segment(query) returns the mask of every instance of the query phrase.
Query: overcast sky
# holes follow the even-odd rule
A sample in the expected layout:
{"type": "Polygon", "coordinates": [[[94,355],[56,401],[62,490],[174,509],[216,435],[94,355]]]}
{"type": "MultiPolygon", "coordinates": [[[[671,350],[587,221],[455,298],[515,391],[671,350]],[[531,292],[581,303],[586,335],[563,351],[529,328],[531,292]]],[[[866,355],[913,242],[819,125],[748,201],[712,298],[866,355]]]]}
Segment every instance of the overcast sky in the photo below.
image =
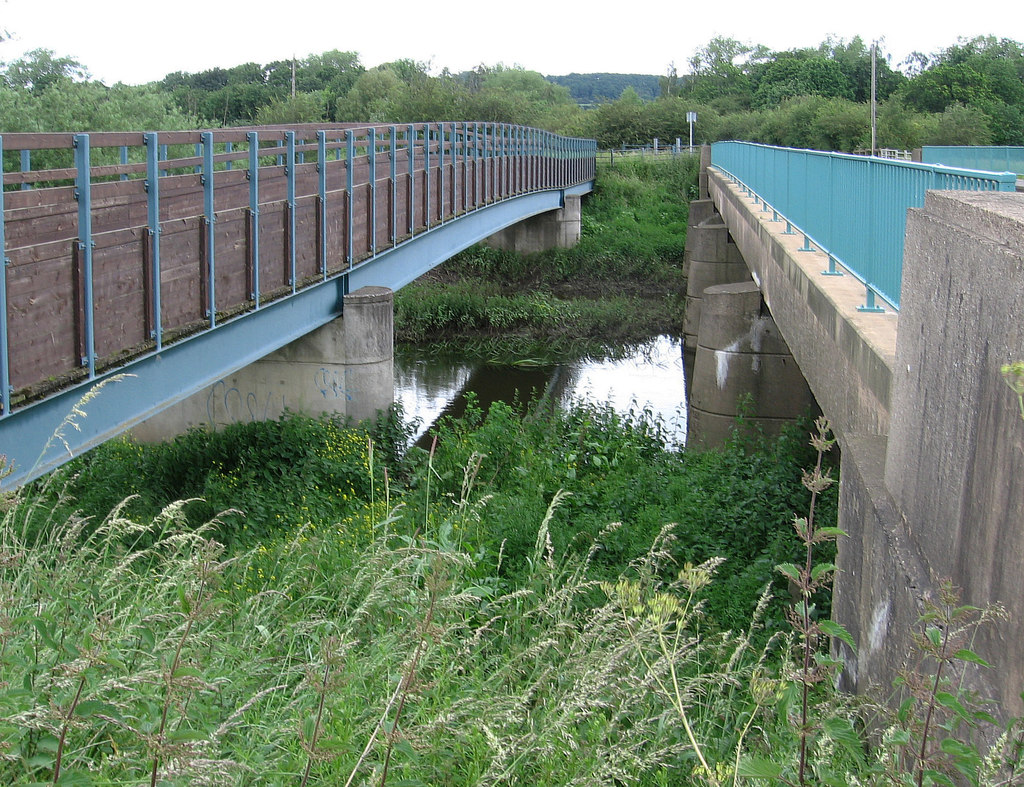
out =
{"type": "Polygon", "coordinates": [[[156,80],[173,71],[197,72],[209,68],[304,57],[333,49],[357,52],[367,68],[402,57],[431,63],[435,74],[444,66],[457,73],[482,63],[516,65],[548,75],[594,72],[663,74],[673,61],[681,74],[694,50],[718,34],[779,50],[816,45],[830,35],[849,39],[859,34],[866,42],[879,38],[894,67],[912,51],[934,52],[954,44],[960,36],[989,35],[1024,40],[1024,7],[1013,0],[977,0],[958,7],[962,13],[924,10],[917,3],[870,0],[855,4],[800,0],[786,4],[747,0],[718,3],[579,3],[568,0],[526,0],[452,3],[403,0],[301,0],[297,2],[182,2],[175,11],[171,3],[134,0],[0,0],[0,28],[12,36],[0,45],[0,61],[10,61],[37,47],[78,59],[99,81],[135,84],[156,80]]]}

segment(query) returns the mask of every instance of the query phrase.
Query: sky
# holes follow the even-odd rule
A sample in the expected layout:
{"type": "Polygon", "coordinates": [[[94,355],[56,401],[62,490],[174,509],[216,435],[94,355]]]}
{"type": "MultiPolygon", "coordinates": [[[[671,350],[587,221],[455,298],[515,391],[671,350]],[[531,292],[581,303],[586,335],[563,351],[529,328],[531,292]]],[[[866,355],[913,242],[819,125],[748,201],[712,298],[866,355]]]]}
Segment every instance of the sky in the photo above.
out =
{"type": "Polygon", "coordinates": [[[305,57],[334,49],[357,52],[366,68],[403,57],[431,64],[433,74],[446,67],[456,73],[482,64],[518,66],[547,75],[596,72],[664,74],[673,62],[682,75],[693,52],[717,35],[780,50],[816,46],[828,37],[876,39],[895,67],[912,51],[935,52],[952,45],[962,36],[989,35],[1024,40],[1024,8],[1011,0],[973,0],[969,14],[923,11],[918,3],[865,0],[858,4],[809,2],[769,3],[762,0],[733,0],[728,3],[680,4],[579,3],[572,0],[449,3],[400,0],[387,1],[303,0],[293,3],[233,2],[218,8],[212,3],[183,2],[175,12],[170,4],[121,0],[0,0],[0,25],[11,37],[0,44],[0,62],[9,62],[34,49],[45,48],[79,61],[98,80],[141,85],[175,71],[196,72],[211,68],[305,57]]]}

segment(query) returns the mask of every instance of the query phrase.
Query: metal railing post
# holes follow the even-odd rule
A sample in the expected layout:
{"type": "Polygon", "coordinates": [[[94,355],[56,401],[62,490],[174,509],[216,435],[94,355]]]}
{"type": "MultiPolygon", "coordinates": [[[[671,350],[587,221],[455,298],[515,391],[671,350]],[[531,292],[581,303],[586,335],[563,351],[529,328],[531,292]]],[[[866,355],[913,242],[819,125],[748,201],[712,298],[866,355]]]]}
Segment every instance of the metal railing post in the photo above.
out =
{"type": "Polygon", "coordinates": [[[206,226],[206,250],[208,265],[208,280],[207,284],[209,324],[211,328],[216,327],[216,293],[215,236],[214,227],[216,219],[214,197],[214,178],[213,133],[204,131],[201,135],[202,143],[196,147],[202,147],[202,173],[201,180],[204,192],[204,218],[206,226]]]}
{"type": "Polygon", "coordinates": [[[389,127],[389,166],[391,211],[389,227],[390,241],[392,246],[397,245],[397,127],[393,125],[389,127]]]}
{"type": "Polygon", "coordinates": [[[459,214],[459,172],[458,124],[454,122],[451,125],[451,149],[452,171],[452,213],[454,217],[459,214]]]}
{"type": "Polygon", "coordinates": [[[84,322],[84,356],[81,360],[82,365],[87,367],[89,380],[95,378],[95,336],[93,278],[93,251],[94,243],[92,235],[91,206],[90,139],[88,134],[76,134],[74,139],[76,178],[75,198],[78,202],[78,234],[77,243],[82,262],[84,322]]]}
{"type": "Polygon", "coordinates": [[[327,229],[326,222],[327,214],[326,207],[327,199],[326,176],[326,132],[322,130],[317,130],[317,149],[318,197],[319,203],[318,207],[319,227],[318,237],[319,241],[319,262],[322,280],[327,281],[327,229]]]}
{"type": "Polygon", "coordinates": [[[353,215],[354,183],[353,163],[355,152],[354,130],[348,129],[346,133],[346,192],[347,196],[346,203],[346,261],[351,269],[354,263],[353,215]]]}
{"type": "Polygon", "coordinates": [[[249,159],[247,177],[249,184],[250,250],[250,263],[252,267],[251,279],[252,285],[250,296],[254,303],[254,308],[259,309],[261,305],[260,278],[260,246],[259,242],[260,224],[259,195],[259,149],[258,132],[253,131],[247,133],[249,159]]]}
{"type": "MultiPolygon", "coordinates": [[[[23,174],[31,171],[31,151],[27,149],[22,149],[20,152],[20,159],[21,171],[23,174]]],[[[31,183],[23,182],[20,187],[21,190],[29,190],[32,188],[31,183]]]]}
{"type": "Polygon", "coordinates": [[[297,257],[296,230],[296,144],[295,131],[285,131],[286,158],[285,169],[286,181],[287,220],[288,224],[287,235],[289,274],[289,284],[293,293],[297,291],[297,276],[296,261],[297,257]]]}
{"type": "Polygon", "coordinates": [[[147,195],[148,227],[150,235],[151,263],[151,275],[153,284],[152,305],[153,323],[151,337],[155,342],[155,348],[157,352],[161,351],[163,343],[162,326],[161,283],[160,240],[161,231],[159,211],[160,206],[159,187],[159,142],[157,133],[146,133],[144,137],[147,165],[147,178],[144,185],[147,195]]]}
{"type": "Polygon", "coordinates": [[[424,197],[425,219],[425,228],[429,230],[432,219],[432,189],[430,169],[431,167],[430,146],[431,142],[431,136],[430,123],[425,123],[423,131],[424,165],[425,171],[425,193],[424,197]]]}
{"type": "Polygon", "coordinates": [[[368,145],[367,150],[370,210],[369,223],[369,250],[371,255],[375,255],[377,250],[376,234],[377,230],[377,205],[376,162],[377,132],[375,127],[367,128],[368,136],[368,145]]]}
{"type": "Polygon", "coordinates": [[[406,136],[408,163],[408,231],[410,236],[415,235],[415,130],[413,125],[407,125],[406,136]]]}
{"type": "Polygon", "coordinates": [[[444,224],[445,218],[445,171],[444,173],[445,161],[444,151],[445,145],[445,127],[443,122],[438,122],[438,166],[439,170],[438,187],[439,203],[438,210],[440,223],[444,224]]]}

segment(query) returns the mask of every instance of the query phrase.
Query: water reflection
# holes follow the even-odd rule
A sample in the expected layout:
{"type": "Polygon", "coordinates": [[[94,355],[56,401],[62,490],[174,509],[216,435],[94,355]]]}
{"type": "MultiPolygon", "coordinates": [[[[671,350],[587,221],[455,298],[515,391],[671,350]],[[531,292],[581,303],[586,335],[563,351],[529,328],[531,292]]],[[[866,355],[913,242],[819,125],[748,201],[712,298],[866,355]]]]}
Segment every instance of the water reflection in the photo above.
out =
{"type": "Polygon", "coordinates": [[[408,351],[396,350],[395,369],[395,399],[400,401],[407,415],[420,421],[417,441],[441,415],[459,416],[465,411],[465,394],[473,391],[484,410],[497,400],[511,402],[517,398],[522,401],[541,394],[563,406],[573,401],[608,403],[618,412],[625,414],[631,410],[649,410],[665,424],[673,446],[682,447],[686,433],[685,376],[681,343],[669,336],[663,336],[636,347],[629,356],[621,360],[585,361],[546,366],[497,366],[484,363],[470,363],[458,358],[419,358],[408,351]]]}

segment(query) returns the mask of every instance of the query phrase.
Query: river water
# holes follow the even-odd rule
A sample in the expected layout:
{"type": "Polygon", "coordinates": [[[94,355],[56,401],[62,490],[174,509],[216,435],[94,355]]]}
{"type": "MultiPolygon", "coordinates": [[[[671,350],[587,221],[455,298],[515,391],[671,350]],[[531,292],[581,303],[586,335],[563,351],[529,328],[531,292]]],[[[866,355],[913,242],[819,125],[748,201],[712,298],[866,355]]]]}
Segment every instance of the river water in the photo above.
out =
{"type": "Polygon", "coordinates": [[[664,424],[671,446],[680,447],[686,442],[685,376],[681,341],[668,336],[662,336],[628,349],[626,357],[615,360],[584,360],[554,365],[496,365],[457,358],[421,357],[408,348],[395,348],[395,399],[402,404],[406,417],[420,421],[415,439],[420,440],[441,415],[459,416],[465,409],[466,395],[472,391],[485,411],[496,399],[512,403],[517,393],[521,402],[541,393],[563,406],[579,401],[607,403],[620,413],[648,410],[664,424]]]}

